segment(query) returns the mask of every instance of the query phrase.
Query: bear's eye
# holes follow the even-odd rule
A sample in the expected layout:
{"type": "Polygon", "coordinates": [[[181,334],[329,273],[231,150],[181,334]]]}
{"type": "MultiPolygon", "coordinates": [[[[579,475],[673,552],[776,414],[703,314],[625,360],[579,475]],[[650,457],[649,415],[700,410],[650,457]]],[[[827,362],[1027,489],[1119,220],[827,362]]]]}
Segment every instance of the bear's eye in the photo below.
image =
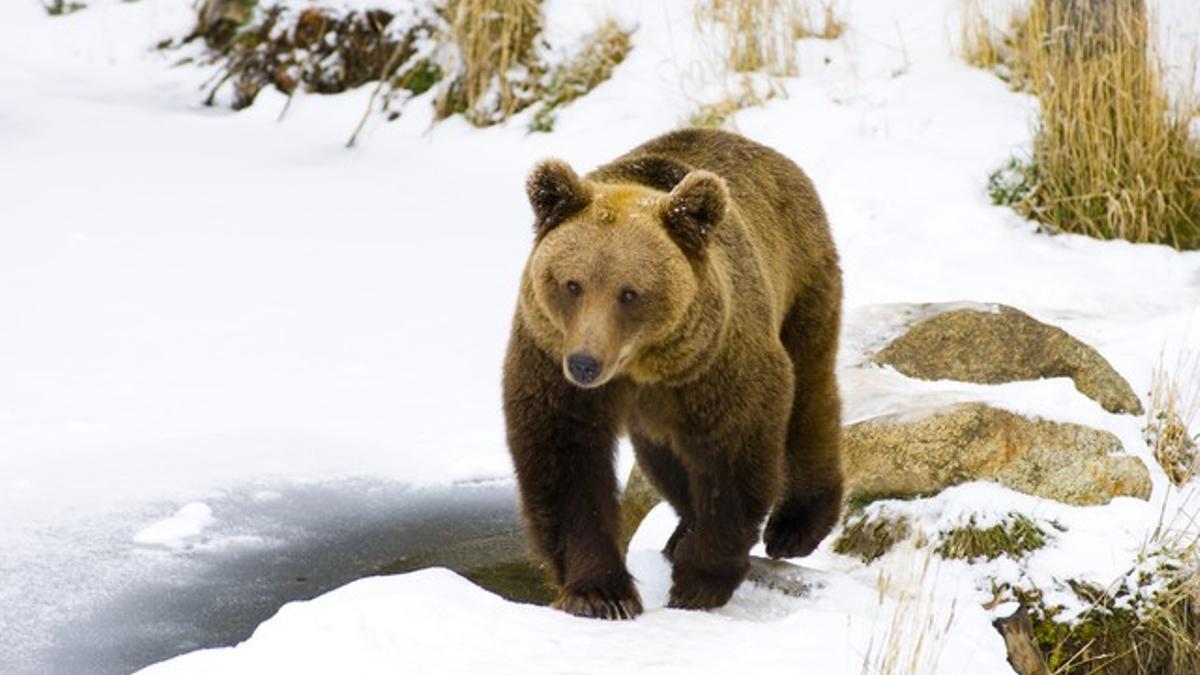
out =
{"type": "Polygon", "coordinates": [[[583,289],[579,282],[572,280],[566,281],[565,287],[569,294],[573,296],[577,296],[581,295],[583,289]]]}
{"type": "Polygon", "coordinates": [[[628,305],[637,300],[639,294],[635,291],[627,288],[621,291],[618,297],[621,304],[628,305]]]}

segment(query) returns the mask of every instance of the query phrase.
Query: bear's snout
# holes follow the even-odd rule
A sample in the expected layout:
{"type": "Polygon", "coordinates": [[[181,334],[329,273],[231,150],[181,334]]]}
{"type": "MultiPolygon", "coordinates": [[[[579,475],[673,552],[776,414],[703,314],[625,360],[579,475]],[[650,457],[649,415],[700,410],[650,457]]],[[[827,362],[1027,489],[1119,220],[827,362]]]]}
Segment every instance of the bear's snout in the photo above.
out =
{"type": "Polygon", "coordinates": [[[593,357],[585,353],[580,352],[570,355],[567,360],[567,369],[571,378],[579,385],[588,385],[593,383],[599,375],[602,369],[602,365],[600,361],[593,357]]]}

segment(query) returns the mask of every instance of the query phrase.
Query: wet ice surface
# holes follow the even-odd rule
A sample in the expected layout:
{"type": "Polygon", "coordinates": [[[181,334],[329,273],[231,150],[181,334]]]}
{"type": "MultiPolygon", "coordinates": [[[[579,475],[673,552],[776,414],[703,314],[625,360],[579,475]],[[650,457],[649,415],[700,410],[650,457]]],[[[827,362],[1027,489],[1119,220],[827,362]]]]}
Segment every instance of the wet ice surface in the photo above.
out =
{"type": "Polygon", "coordinates": [[[256,486],[231,490],[199,501],[212,513],[199,533],[182,526],[179,538],[161,536],[155,543],[135,543],[135,533],[170,533],[173,525],[192,523],[207,510],[194,504],[162,505],[160,520],[139,514],[133,527],[115,527],[104,551],[76,551],[87,560],[85,569],[47,561],[44,576],[24,593],[8,594],[6,629],[0,639],[0,672],[18,675],[26,673],[124,673],[196,648],[233,644],[245,639],[285,602],[312,598],[363,576],[440,565],[467,572],[491,563],[507,561],[518,567],[523,554],[512,484],[497,483],[416,490],[397,485],[368,482],[342,482],[299,486],[256,486]],[[75,570],[90,588],[81,588],[75,570]]]}

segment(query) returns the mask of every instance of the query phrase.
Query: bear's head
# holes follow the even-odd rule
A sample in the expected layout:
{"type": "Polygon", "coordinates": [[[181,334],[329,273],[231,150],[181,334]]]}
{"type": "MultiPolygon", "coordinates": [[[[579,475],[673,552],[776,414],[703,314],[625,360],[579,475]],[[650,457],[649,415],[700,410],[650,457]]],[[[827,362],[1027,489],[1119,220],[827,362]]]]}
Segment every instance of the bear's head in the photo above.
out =
{"type": "Polygon", "coordinates": [[[535,246],[526,271],[522,302],[533,305],[535,332],[543,333],[541,342],[560,354],[564,376],[579,387],[599,387],[622,373],[641,381],[654,380],[653,352],[660,352],[695,318],[694,306],[706,282],[709,241],[726,216],[729,200],[725,180],[710,172],[698,170],[689,173],[668,193],[632,183],[597,182],[580,178],[566,163],[547,159],[533,169],[526,187],[535,218],[535,246]]]}

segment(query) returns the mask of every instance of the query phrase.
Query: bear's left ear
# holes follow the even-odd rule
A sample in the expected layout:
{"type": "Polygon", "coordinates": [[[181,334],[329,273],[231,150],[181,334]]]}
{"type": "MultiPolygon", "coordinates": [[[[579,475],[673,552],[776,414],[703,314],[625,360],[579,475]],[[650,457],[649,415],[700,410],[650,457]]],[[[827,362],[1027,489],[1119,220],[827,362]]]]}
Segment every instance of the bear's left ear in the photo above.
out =
{"type": "Polygon", "coordinates": [[[728,188],[723,178],[711,172],[703,170],[695,170],[688,173],[680,183],[667,195],[662,204],[662,218],[668,232],[688,257],[699,258],[702,254],[712,232],[724,218],[729,199],[728,188]]]}
{"type": "Polygon", "coordinates": [[[527,194],[535,216],[535,235],[540,238],[568,218],[584,209],[591,202],[591,192],[570,166],[561,160],[547,159],[538,163],[530,173],[526,186],[527,194]]]}

